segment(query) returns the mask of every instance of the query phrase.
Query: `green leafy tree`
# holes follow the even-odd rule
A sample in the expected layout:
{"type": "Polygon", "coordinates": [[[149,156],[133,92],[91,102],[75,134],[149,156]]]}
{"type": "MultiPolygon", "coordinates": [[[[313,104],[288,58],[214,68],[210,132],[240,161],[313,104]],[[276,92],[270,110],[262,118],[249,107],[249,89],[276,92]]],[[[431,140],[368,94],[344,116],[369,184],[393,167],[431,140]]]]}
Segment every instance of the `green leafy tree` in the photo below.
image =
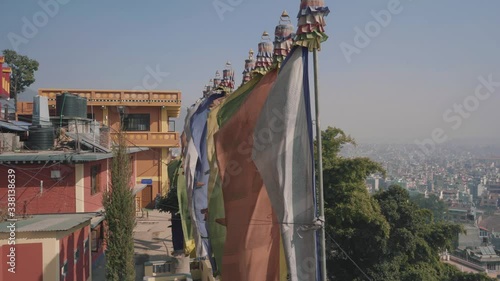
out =
{"type": "Polygon", "coordinates": [[[440,221],[445,220],[447,209],[446,205],[443,201],[439,199],[439,197],[433,194],[429,195],[427,199],[423,194],[417,194],[417,195],[410,198],[410,200],[416,204],[421,208],[430,210],[432,212],[434,220],[436,221],[440,221]]]}
{"type": "MultiPolygon", "coordinates": [[[[323,164],[323,170],[327,170],[333,167],[335,162],[342,158],[340,158],[339,154],[343,146],[350,144],[352,145],[356,145],[355,140],[351,136],[346,134],[340,129],[332,127],[328,127],[325,131],[322,131],[321,136],[322,144],[323,152],[322,150],[323,164]]],[[[314,146],[317,147],[317,143],[316,140],[314,146]]],[[[315,154],[315,159],[318,159],[317,155],[315,154]]],[[[317,149],[314,149],[315,153],[316,153],[317,149]]]]}
{"type": "Polygon", "coordinates": [[[173,215],[179,212],[179,208],[177,190],[176,181],[177,183],[177,175],[178,177],[177,170],[180,168],[181,162],[180,160],[172,160],[168,165],[168,173],[170,181],[169,191],[166,196],[161,197],[157,207],[160,212],[167,212],[173,215]]]}
{"type": "Polygon", "coordinates": [[[135,202],[130,183],[131,175],[131,168],[124,135],[121,131],[118,134],[118,144],[114,149],[114,155],[112,163],[111,185],[111,189],[104,192],[103,199],[107,229],[105,237],[107,246],[106,253],[106,279],[113,281],[131,281],[135,280],[134,243],[133,232],[135,225],[135,202]]]}
{"type": "Polygon", "coordinates": [[[39,65],[38,61],[35,60],[23,55],[19,54],[13,50],[5,49],[7,50],[3,50],[3,55],[5,59],[6,64],[12,69],[11,75],[10,88],[10,97],[14,99],[15,109],[17,112],[17,103],[18,95],[25,91],[25,89],[35,82],[35,73],[38,69],[39,65]]]}
{"type": "Polygon", "coordinates": [[[452,242],[461,230],[460,226],[442,221],[435,222],[432,211],[421,208],[411,200],[407,191],[399,186],[391,186],[386,190],[371,197],[366,188],[365,183],[367,176],[373,173],[386,174],[381,165],[367,158],[343,158],[338,155],[344,144],[353,144],[354,140],[339,129],[329,128],[321,134],[324,148],[323,156],[325,165],[324,172],[325,207],[327,242],[327,267],[329,280],[401,280],[405,281],[424,280],[450,281],[461,280],[493,280],[484,275],[462,273],[452,266],[439,261],[439,253],[445,249],[452,249],[452,242]]]}
{"type": "Polygon", "coordinates": [[[326,231],[328,239],[327,248],[327,266],[329,277],[338,280],[356,280],[356,278],[364,279],[364,274],[354,266],[349,257],[355,257],[357,265],[362,269],[371,268],[377,266],[379,255],[385,248],[389,233],[389,225],[385,220],[376,201],[367,192],[364,182],[367,176],[376,172],[384,173],[383,167],[367,158],[357,158],[351,159],[338,157],[342,147],[347,144],[355,144],[354,140],[340,129],[329,127],[322,134],[324,173],[324,182],[326,231]]]}

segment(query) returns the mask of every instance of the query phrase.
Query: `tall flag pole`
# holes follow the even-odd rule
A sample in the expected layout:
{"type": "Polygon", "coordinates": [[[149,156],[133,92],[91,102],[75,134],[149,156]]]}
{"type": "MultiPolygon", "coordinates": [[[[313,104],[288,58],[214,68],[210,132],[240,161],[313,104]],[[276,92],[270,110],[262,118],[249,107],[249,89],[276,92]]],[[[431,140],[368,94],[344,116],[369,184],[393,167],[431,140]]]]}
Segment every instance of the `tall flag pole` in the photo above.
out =
{"type": "Polygon", "coordinates": [[[320,230],[319,240],[320,244],[320,262],[321,280],[327,281],[326,262],[326,255],[324,215],[323,163],[322,160],[322,145],[320,121],[319,98],[318,65],[318,51],[321,47],[321,43],[327,40],[328,36],[324,33],[326,24],[324,17],[329,14],[329,9],[325,5],[324,0],[301,0],[300,11],[298,15],[298,28],[296,40],[296,45],[306,47],[313,53],[315,96],[315,110],[318,165],[318,192],[319,218],[323,224],[320,230]]]}

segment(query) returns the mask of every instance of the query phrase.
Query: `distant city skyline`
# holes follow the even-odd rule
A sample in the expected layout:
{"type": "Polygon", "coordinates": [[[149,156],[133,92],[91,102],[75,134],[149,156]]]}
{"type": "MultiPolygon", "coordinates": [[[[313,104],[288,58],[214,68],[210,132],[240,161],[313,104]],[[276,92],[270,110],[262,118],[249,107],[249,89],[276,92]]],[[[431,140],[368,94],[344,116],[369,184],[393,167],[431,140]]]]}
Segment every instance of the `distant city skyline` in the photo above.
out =
{"type": "MultiPolygon", "coordinates": [[[[449,0],[437,2],[383,0],[371,1],[326,1],[332,12],[327,18],[329,40],[323,44],[319,57],[322,127],[333,126],[341,128],[360,142],[403,142],[412,143],[416,141],[470,138],[500,140],[500,109],[500,60],[496,46],[500,45],[497,28],[500,24],[497,14],[500,3],[492,0],[479,3],[449,0]]],[[[30,88],[35,91],[39,88],[81,88],[116,89],[153,88],[157,90],[182,90],[184,109],[201,96],[203,88],[214,75],[216,70],[223,70],[226,61],[231,61],[236,73],[236,85],[240,84],[244,61],[250,48],[256,50],[261,34],[265,30],[272,34],[283,9],[288,11],[295,26],[299,1],[234,1],[220,0],[199,2],[190,0],[172,2],[158,1],[139,2],[133,1],[95,1],[43,0],[26,3],[12,0],[0,2],[0,10],[4,11],[0,28],[0,50],[17,48],[20,53],[40,61],[40,67],[36,75],[37,80],[30,88]],[[154,78],[145,85],[144,78],[151,74],[154,78]]],[[[33,92],[20,95],[20,100],[28,100],[33,92]]],[[[182,117],[177,120],[176,129],[180,129],[183,122],[182,117]]]]}

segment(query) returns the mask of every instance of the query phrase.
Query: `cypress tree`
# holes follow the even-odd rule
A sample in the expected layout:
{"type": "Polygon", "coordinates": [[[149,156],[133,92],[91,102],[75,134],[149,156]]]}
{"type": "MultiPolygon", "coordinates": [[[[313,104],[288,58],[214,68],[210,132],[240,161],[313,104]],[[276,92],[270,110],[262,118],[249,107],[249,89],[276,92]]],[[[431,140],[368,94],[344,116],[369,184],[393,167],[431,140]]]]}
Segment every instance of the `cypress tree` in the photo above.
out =
{"type": "Polygon", "coordinates": [[[113,151],[114,155],[112,162],[111,177],[111,189],[104,192],[103,199],[103,204],[105,211],[107,229],[105,239],[107,247],[106,252],[106,279],[112,281],[135,281],[134,244],[133,232],[135,225],[135,204],[130,182],[132,172],[125,142],[125,137],[121,130],[118,134],[118,145],[114,147],[113,151]]]}

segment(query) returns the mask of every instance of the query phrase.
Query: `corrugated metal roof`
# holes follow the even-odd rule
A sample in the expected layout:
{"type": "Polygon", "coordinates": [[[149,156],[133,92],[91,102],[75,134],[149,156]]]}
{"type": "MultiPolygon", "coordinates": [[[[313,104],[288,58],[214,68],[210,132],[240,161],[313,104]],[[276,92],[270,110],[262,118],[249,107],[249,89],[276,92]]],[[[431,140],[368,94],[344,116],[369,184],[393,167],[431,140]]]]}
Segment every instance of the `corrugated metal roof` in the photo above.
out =
{"type": "Polygon", "coordinates": [[[28,127],[32,124],[20,121],[0,121],[0,128],[1,128],[13,131],[24,132],[28,131],[28,127]]]}
{"type": "MultiPolygon", "coordinates": [[[[111,158],[113,157],[113,153],[101,153],[85,152],[77,153],[74,151],[70,152],[58,151],[32,151],[30,152],[8,152],[0,154],[0,163],[5,162],[19,162],[54,161],[58,162],[62,161],[71,162],[88,162],[101,160],[111,158]]],[[[128,149],[128,153],[135,153],[148,150],[150,148],[132,147],[128,149]]]]}
{"type": "Polygon", "coordinates": [[[146,188],[147,186],[147,184],[136,184],[134,187],[133,191],[133,195],[135,195],[139,192],[146,188]]]}
{"type": "Polygon", "coordinates": [[[71,138],[75,140],[79,139],[83,144],[88,146],[97,148],[100,152],[108,153],[112,151],[112,150],[102,146],[94,141],[94,140],[89,138],[83,134],[77,135],[79,134],[68,132],[66,132],[66,135],[71,138]]]}
{"type": "Polygon", "coordinates": [[[91,223],[91,227],[92,229],[96,227],[98,225],[105,219],[104,215],[99,215],[97,216],[92,218],[91,223]]]}
{"type": "MultiPolygon", "coordinates": [[[[32,217],[25,219],[21,219],[15,222],[15,231],[19,233],[22,232],[42,232],[63,231],[68,230],[83,223],[87,222],[90,224],[91,219],[96,215],[93,214],[86,213],[82,214],[60,214],[40,215],[36,215],[32,217]]],[[[12,222],[7,221],[0,223],[0,232],[7,233],[11,231],[8,227],[12,222]]]]}

